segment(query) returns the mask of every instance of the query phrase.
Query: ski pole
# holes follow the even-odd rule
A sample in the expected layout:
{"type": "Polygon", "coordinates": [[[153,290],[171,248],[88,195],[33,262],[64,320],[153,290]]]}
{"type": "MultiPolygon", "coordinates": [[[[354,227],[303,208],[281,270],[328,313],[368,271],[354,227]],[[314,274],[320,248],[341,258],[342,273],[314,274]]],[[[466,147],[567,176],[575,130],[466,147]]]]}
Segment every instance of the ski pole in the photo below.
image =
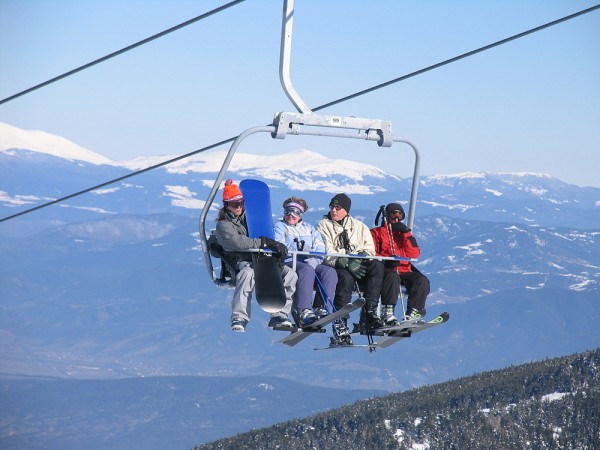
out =
{"type": "Polygon", "coordinates": [[[324,306],[326,306],[325,303],[329,304],[330,308],[330,312],[335,312],[336,310],[334,304],[329,296],[326,291],[318,275],[315,272],[315,279],[317,286],[317,288],[320,294],[322,299],[326,301],[324,301],[324,306]]]}

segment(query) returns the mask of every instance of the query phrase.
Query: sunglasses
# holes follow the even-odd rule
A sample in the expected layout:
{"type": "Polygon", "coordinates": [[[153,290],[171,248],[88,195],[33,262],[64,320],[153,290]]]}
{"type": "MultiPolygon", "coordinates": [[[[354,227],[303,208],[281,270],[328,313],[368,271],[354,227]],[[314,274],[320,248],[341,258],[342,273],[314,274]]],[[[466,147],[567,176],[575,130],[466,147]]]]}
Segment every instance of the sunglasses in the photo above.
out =
{"type": "Polygon", "coordinates": [[[340,207],[342,206],[336,205],[330,205],[330,210],[333,210],[338,211],[344,208],[340,207]]]}
{"type": "Polygon", "coordinates": [[[292,216],[297,218],[302,217],[302,212],[300,211],[296,208],[286,208],[284,211],[284,215],[289,216],[291,215],[292,216]]]}
{"type": "Polygon", "coordinates": [[[394,211],[390,211],[392,215],[402,215],[404,214],[403,211],[399,210],[392,210],[394,211]]]}
{"type": "Polygon", "coordinates": [[[227,202],[227,206],[234,208],[244,207],[244,200],[240,200],[242,201],[233,201],[227,202]]]}

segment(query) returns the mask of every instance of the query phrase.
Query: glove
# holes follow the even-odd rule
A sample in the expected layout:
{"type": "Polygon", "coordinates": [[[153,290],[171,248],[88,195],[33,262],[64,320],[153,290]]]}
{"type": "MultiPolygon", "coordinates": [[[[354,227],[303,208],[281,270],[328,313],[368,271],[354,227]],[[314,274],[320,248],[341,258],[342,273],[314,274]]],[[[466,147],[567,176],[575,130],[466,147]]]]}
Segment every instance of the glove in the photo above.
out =
{"type": "Polygon", "coordinates": [[[345,257],[339,257],[336,262],[336,268],[338,268],[342,269],[346,268],[349,262],[349,258],[345,257]]]}
{"type": "Polygon", "coordinates": [[[265,248],[270,249],[275,252],[279,253],[282,259],[285,259],[288,253],[288,250],[286,246],[280,242],[274,240],[265,236],[261,236],[261,243],[260,247],[264,249],[265,248]]]}
{"type": "Polygon", "coordinates": [[[363,265],[362,260],[358,259],[351,259],[348,264],[346,268],[355,278],[359,280],[365,276],[367,271],[365,266],[363,265]]]}
{"type": "Polygon", "coordinates": [[[400,222],[395,222],[391,224],[392,230],[401,232],[402,233],[406,233],[411,231],[411,229],[407,227],[404,223],[400,222]]]}

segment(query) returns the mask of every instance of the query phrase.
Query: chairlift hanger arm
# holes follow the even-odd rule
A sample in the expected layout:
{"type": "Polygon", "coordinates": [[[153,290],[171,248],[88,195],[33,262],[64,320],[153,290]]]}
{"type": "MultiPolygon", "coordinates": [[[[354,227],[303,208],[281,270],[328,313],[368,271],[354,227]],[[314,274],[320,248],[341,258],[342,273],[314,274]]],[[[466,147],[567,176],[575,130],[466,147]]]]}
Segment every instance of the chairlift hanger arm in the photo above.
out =
{"type": "Polygon", "coordinates": [[[283,14],[280,53],[280,62],[279,71],[281,84],[286,95],[299,112],[312,114],[311,110],[302,99],[293,86],[291,80],[290,72],[291,58],[291,51],[293,30],[294,10],[294,0],[284,0],[283,7],[283,14]]]}

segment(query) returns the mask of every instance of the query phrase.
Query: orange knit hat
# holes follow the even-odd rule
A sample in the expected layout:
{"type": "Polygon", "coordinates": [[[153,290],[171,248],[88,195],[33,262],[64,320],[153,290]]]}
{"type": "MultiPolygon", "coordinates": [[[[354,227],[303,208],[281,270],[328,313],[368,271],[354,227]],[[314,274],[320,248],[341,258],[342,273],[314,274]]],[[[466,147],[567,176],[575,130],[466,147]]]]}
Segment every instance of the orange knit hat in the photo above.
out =
{"type": "Polygon", "coordinates": [[[225,181],[223,193],[223,202],[238,201],[243,199],[243,196],[238,186],[239,185],[234,184],[232,178],[225,181]]]}

